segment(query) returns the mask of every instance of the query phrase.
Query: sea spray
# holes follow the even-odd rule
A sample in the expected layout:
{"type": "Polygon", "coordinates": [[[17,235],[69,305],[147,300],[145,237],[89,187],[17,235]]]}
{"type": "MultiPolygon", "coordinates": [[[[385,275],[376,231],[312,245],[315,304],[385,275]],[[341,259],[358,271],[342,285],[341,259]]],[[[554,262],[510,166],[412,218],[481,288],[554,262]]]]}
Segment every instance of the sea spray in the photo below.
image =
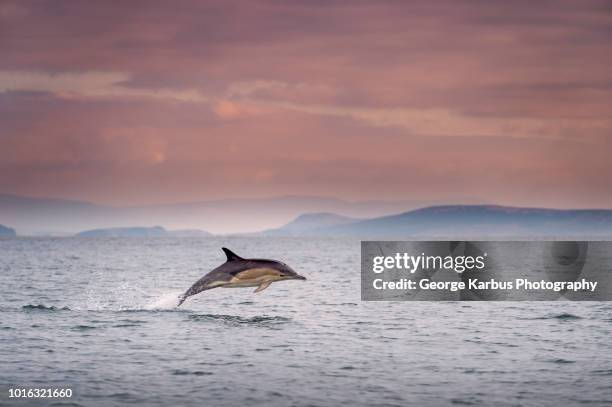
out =
{"type": "Polygon", "coordinates": [[[181,293],[180,291],[173,291],[161,295],[157,297],[154,301],[144,307],[144,309],[151,310],[164,309],[168,309],[175,308],[178,303],[178,298],[181,293]]]}

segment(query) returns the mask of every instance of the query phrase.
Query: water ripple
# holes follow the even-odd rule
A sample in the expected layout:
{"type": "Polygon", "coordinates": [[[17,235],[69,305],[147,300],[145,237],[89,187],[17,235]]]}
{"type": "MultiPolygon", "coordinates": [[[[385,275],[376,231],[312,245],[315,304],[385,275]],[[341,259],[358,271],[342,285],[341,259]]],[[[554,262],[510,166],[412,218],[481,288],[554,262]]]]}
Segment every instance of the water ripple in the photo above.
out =
{"type": "Polygon", "coordinates": [[[264,316],[244,317],[233,315],[211,314],[193,314],[188,317],[190,320],[202,322],[212,322],[219,321],[235,325],[267,326],[287,323],[291,321],[291,318],[276,316],[264,316]]]}
{"type": "Polygon", "coordinates": [[[32,305],[34,304],[23,305],[22,308],[24,310],[31,310],[52,311],[68,311],[72,310],[69,307],[65,306],[60,308],[53,306],[46,306],[42,304],[32,305]]]}

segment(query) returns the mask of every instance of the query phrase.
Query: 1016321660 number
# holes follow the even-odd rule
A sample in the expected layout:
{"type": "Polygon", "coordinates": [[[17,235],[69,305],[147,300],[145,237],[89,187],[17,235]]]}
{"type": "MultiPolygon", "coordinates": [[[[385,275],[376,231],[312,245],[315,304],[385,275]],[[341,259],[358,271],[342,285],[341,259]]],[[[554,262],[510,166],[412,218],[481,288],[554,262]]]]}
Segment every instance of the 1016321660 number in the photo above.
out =
{"type": "Polygon", "coordinates": [[[9,398],[68,398],[72,397],[72,389],[68,388],[8,388],[9,398]]]}

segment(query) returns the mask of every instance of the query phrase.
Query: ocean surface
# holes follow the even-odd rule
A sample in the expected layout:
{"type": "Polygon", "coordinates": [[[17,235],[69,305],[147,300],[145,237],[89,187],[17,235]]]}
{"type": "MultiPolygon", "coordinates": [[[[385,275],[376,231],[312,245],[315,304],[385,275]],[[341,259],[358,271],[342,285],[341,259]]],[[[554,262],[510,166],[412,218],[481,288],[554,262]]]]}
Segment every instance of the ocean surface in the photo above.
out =
{"type": "Polygon", "coordinates": [[[139,402],[148,406],[368,406],[438,406],[442,405],[513,406],[612,405],[612,302],[360,302],[360,241],[341,238],[214,238],[21,238],[0,240],[0,405],[46,405],[113,406],[139,402]],[[191,298],[180,308],[175,308],[176,297],[200,277],[224,261],[222,245],[245,257],[267,257],[283,260],[309,280],[280,282],[255,295],[251,288],[209,290],[191,298]],[[72,388],[71,399],[8,399],[8,388],[72,388]]]}

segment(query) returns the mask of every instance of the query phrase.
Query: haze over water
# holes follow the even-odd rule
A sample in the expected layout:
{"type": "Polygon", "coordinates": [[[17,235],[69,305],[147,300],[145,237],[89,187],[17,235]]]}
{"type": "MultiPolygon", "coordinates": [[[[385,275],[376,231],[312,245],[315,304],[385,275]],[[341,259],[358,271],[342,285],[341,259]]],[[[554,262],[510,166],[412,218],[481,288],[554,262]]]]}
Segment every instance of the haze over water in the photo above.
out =
{"type": "Polygon", "coordinates": [[[7,387],[72,387],[74,396],[68,400],[20,400],[18,405],[121,405],[138,401],[155,406],[180,405],[383,405],[388,406],[425,405],[612,405],[612,306],[608,303],[520,302],[360,302],[360,241],[342,238],[211,238],[24,238],[0,240],[0,361],[1,405],[13,405],[16,401],[7,399],[7,387]],[[246,257],[270,257],[284,261],[309,280],[276,283],[257,295],[252,288],[211,290],[189,299],[181,308],[174,308],[175,297],[208,271],[223,262],[222,245],[246,257]]]}

